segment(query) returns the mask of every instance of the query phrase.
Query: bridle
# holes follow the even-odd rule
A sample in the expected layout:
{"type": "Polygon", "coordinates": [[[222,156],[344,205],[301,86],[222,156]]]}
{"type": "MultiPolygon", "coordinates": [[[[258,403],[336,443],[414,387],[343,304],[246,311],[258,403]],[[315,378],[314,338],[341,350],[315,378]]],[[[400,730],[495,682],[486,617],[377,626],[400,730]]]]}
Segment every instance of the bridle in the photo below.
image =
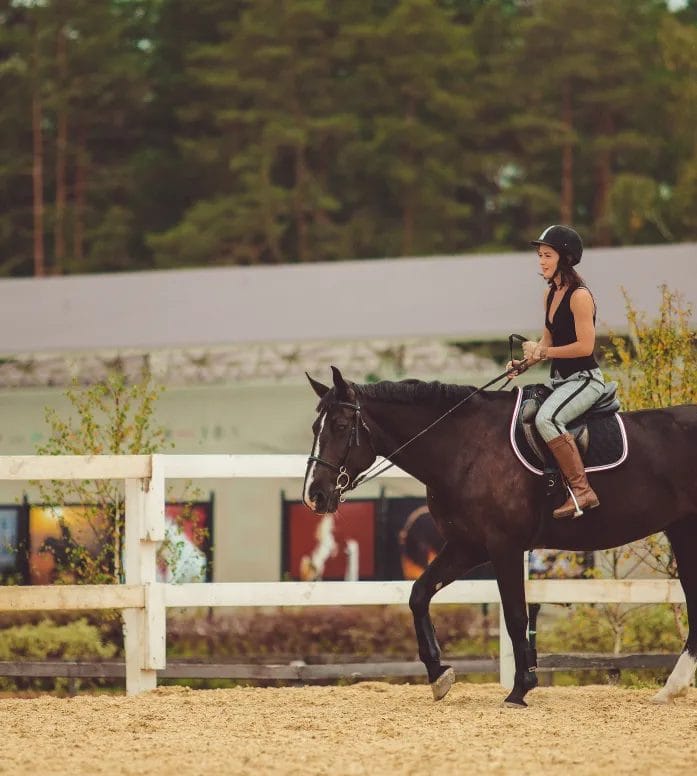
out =
{"type": "Polygon", "coordinates": [[[311,454],[308,458],[308,466],[315,462],[337,472],[335,490],[339,491],[339,500],[343,503],[346,497],[344,492],[356,487],[356,480],[352,485],[347,466],[349,456],[354,445],[360,447],[360,427],[370,434],[369,429],[362,417],[360,404],[343,401],[336,401],[333,406],[345,407],[353,410],[352,423],[351,428],[343,455],[337,465],[317,456],[311,454]]]}

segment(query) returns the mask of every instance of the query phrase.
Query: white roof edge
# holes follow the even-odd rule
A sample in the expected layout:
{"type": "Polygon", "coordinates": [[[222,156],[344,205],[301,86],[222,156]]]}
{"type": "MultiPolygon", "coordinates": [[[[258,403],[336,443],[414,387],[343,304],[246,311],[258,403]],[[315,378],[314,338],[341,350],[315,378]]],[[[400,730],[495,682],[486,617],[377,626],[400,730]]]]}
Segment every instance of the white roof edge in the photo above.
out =
{"type": "MultiPolygon", "coordinates": [[[[465,340],[504,337],[514,331],[534,336],[542,324],[541,299],[545,283],[538,277],[535,253],[527,252],[315,263],[257,267],[199,268],[39,278],[0,279],[0,355],[114,349],[154,349],[178,347],[207,347],[246,343],[370,338],[441,337],[465,340]]],[[[697,242],[667,245],[588,249],[579,268],[598,301],[598,331],[622,331],[627,329],[623,286],[637,308],[652,316],[657,310],[661,283],[684,294],[686,301],[697,304],[697,242]]]]}

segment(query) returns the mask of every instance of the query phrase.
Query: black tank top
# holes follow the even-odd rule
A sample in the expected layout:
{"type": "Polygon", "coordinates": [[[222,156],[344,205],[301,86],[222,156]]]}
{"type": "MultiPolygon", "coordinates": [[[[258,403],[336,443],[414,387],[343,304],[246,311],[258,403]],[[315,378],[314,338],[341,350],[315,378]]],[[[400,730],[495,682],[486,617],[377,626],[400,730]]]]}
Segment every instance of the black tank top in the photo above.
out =
{"type": "MultiPolygon", "coordinates": [[[[547,299],[545,318],[545,325],[551,334],[553,346],[563,346],[577,342],[574,317],[570,304],[572,294],[574,290],[567,288],[556,311],[552,322],[550,323],[549,316],[552,300],[554,295],[550,289],[547,299]]],[[[598,364],[593,354],[585,357],[552,359],[550,370],[550,376],[557,372],[564,378],[580,370],[588,370],[597,368],[598,364]]],[[[593,319],[595,324],[595,301],[593,319]]],[[[584,285],[576,288],[585,288],[590,292],[584,285]]]]}

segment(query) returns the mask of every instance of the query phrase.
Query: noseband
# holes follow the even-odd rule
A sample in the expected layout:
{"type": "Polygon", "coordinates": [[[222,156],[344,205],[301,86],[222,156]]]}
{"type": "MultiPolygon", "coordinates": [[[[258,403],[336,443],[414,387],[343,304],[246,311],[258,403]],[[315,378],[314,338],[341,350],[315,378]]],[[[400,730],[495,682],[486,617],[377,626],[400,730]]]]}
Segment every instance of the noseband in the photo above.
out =
{"type": "Polygon", "coordinates": [[[337,477],[335,489],[339,491],[339,500],[344,503],[345,499],[344,492],[355,487],[355,482],[352,486],[346,465],[353,446],[357,447],[360,445],[359,436],[359,431],[362,426],[369,434],[369,430],[362,417],[360,405],[357,400],[355,404],[348,402],[339,401],[334,403],[337,406],[347,407],[353,411],[352,424],[351,429],[345,450],[343,456],[338,464],[334,464],[317,456],[311,455],[308,458],[308,464],[315,462],[329,468],[337,473],[337,477]]]}

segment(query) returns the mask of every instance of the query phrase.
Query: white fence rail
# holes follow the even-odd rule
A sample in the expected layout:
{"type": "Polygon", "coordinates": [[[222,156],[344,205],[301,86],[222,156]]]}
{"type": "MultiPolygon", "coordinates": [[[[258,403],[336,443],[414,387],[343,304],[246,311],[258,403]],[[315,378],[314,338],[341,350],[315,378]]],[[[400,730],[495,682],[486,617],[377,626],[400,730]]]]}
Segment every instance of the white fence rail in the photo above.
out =
{"type": "MultiPolygon", "coordinates": [[[[37,480],[124,479],[126,495],[124,585],[14,586],[0,588],[0,610],[54,610],[123,609],[127,692],[133,694],[156,687],[157,671],[166,668],[166,609],[170,607],[361,605],[407,604],[411,588],[411,582],[255,582],[166,585],[156,579],[156,553],[165,531],[165,480],[179,478],[284,478],[304,476],[306,457],[299,455],[156,455],[148,456],[28,456],[0,457],[0,480],[37,480]]],[[[528,601],[540,603],[672,603],[685,601],[678,580],[536,580],[527,582],[528,601]]],[[[439,592],[435,602],[468,604],[501,603],[496,583],[490,580],[458,581],[439,592]]],[[[513,667],[511,644],[502,626],[500,666],[501,684],[512,687],[513,667]]],[[[382,477],[409,477],[398,469],[390,469],[382,477]]]]}

